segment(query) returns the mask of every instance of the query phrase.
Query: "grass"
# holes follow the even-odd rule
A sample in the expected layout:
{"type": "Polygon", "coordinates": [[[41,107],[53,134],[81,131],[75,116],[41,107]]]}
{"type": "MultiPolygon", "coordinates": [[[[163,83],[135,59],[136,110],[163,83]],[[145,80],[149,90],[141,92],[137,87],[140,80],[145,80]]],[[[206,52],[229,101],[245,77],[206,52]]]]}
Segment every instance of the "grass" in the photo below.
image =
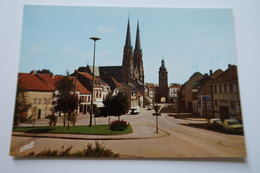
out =
{"type": "Polygon", "coordinates": [[[23,127],[15,128],[14,127],[13,132],[19,132],[38,133],[55,133],[74,134],[83,134],[100,135],[104,135],[123,134],[128,134],[133,132],[131,127],[129,124],[125,131],[111,131],[109,127],[109,125],[95,125],[91,127],[87,126],[70,126],[68,131],[67,128],[68,127],[60,126],[54,126],[56,127],[51,126],[47,126],[29,127],[23,127]]]}

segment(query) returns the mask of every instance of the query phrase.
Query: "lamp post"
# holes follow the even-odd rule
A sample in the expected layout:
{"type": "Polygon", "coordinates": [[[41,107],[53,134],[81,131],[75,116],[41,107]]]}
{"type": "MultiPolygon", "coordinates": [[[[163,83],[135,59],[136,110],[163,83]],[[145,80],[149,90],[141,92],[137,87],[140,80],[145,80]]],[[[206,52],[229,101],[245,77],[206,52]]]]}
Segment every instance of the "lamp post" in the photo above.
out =
{"type": "Polygon", "coordinates": [[[95,67],[95,55],[96,41],[101,39],[97,37],[90,37],[90,39],[94,41],[94,47],[93,62],[93,72],[92,81],[92,85],[91,100],[91,108],[90,117],[90,121],[89,126],[92,126],[93,110],[93,99],[94,87],[94,83],[95,69],[94,71],[95,67]]]}

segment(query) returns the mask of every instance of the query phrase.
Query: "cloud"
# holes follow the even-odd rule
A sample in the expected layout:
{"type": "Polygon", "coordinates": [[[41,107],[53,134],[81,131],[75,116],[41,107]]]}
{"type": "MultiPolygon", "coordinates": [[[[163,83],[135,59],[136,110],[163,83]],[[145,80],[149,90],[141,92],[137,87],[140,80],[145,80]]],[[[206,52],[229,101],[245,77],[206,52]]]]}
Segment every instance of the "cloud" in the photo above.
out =
{"type": "Polygon", "coordinates": [[[100,26],[99,28],[98,26],[98,31],[104,33],[110,33],[115,31],[115,28],[111,27],[106,27],[100,26]]]}

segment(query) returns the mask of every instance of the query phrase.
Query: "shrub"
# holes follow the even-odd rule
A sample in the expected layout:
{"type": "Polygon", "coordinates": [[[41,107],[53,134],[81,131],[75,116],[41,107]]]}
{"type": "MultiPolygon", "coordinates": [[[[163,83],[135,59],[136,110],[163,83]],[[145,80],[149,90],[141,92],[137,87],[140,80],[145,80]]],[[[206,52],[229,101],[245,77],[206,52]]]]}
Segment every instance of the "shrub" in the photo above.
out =
{"type": "Polygon", "coordinates": [[[70,152],[72,148],[72,146],[71,146],[67,148],[65,150],[63,145],[61,152],[60,150],[60,152],[57,150],[52,150],[49,148],[37,154],[36,155],[33,151],[26,156],[31,157],[62,157],[119,157],[119,154],[116,154],[111,151],[113,150],[107,149],[103,146],[103,143],[100,144],[97,140],[95,143],[95,147],[91,147],[93,146],[90,144],[87,145],[87,149],[84,148],[82,151],[72,152],[70,152]]]}
{"type": "Polygon", "coordinates": [[[125,121],[121,120],[117,120],[110,123],[110,130],[115,131],[125,131],[128,125],[129,124],[125,121]]]}
{"type": "Polygon", "coordinates": [[[73,125],[74,127],[77,121],[77,114],[76,113],[72,113],[70,116],[70,121],[73,125]]]}
{"type": "Polygon", "coordinates": [[[57,120],[57,116],[55,116],[54,114],[48,117],[49,121],[49,126],[56,126],[57,120]]]}

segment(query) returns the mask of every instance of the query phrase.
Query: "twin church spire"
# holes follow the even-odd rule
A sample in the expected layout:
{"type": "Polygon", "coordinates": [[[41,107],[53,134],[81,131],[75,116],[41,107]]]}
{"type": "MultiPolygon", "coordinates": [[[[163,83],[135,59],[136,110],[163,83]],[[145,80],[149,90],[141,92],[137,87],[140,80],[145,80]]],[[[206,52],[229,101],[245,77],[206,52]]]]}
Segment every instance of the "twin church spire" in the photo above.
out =
{"type": "MultiPolygon", "coordinates": [[[[126,37],[125,47],[130,47],[128,48],[132,47],[131,42],[130,26],[130,22],[128,18],[127,32],[126,37]]],[[[136,41],[135,44],[135,49],[141,49],[140,40],[140,35],[139,24],[139,20],[137,23],[136,41]]]]}
{"type": "Polygon", "coordinates": [[[130,26],[130,22],[128,18],[127,30],[126,35],[126,39],[124,49],[123,61],[122,68],[122,80],[124,83],[131,84],[136,83],[134,82],[144,83],[144,74],[142,56],[142,51],[140,42],[140,38],[139,21],[137,23],[136,39],[134,51],[133,50],[131,43],[130,26]]]}

